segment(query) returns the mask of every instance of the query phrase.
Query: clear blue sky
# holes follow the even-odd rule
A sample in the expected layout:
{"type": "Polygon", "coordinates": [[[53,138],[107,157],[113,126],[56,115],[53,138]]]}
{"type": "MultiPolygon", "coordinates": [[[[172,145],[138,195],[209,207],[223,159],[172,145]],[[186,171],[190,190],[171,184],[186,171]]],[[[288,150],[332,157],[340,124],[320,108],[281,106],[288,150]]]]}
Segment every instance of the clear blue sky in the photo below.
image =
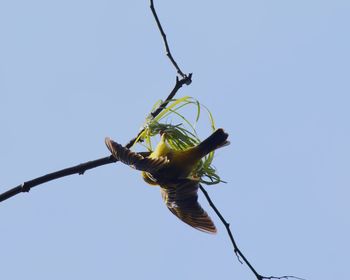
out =
{"type": "MultiPolygon", "coordinates": [[[[191,95],[210,107],[218,126],[229,132],[231,145],[217,153],[215,164],[221,175],[228,183],[207,188],[212,198],[229,222],[241,250],[261,274],[276,275],[292,274],[309,279],[344,279],[348,278],[350,222],[350,171],[350,82],[349,1],[200,1],[155,1],[175,57],[186,72],[194,72],[193,84],[179,92],[179,96],[191,95]]],[[[109,136],[124,144],[135,135],[154,102],[165,97],[174,84],[175,72],[164,54],[162,42],[146,1],[16,1],[0,2],[0,119],[1,129],[0,162],[0,192],[32,178],[66,167],[108,155],[103,138],[109,136]]],[[[219,232],[214,236],[199,232],[178,221],[164,206],[157,188],[148,187],[134,170],[118,164],[93,169],[82,176],[71,176],[35,188],[28,194],[21,194],[0,205],[1,248],[0,253],[1,277],[6,280],[29,279],[43,280],[80,279],[255,279],[246,266],[238,263],[224,228],[201,195],[200,200],[215,221],[219,232]]]]}

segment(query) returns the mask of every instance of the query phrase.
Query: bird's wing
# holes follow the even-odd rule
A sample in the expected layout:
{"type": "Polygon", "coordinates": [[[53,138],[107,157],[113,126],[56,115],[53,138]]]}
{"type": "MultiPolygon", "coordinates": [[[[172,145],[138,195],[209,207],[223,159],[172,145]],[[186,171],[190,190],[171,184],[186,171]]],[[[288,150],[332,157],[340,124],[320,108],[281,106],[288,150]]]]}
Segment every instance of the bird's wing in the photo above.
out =
{"type": "Polygon", "coordinates": [[[169,163],[169,160],[165,157],[152,158],[144,157],[142,154],[133,152],[107,137],[105,139],[105,143],[107,147],[115,158],[120,161],[138,170],[143,171],[149,172],[151,173],[157,171],[165,166],[169,163]]]}
{"type": "Polygon", "coordinates": [[[179,179],[177,182],[168,184],[165,186],[161,186],[161,193],[162,197],[168,208],[171,212],[181,220],[191,226],[199,230],[209,233],[216,233],[216,228],[214,224],[211,219],[198,202],[198,191],[199,185],[198,181],[190,179],[179,179]]]}

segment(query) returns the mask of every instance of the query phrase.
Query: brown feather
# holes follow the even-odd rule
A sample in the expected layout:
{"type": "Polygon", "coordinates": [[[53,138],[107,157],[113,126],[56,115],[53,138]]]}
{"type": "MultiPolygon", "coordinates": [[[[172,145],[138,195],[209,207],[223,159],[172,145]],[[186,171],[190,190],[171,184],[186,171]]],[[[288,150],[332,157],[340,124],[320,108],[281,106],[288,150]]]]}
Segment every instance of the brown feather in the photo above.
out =
{"type": "Polygon", "coordinates": [[[161,185],[161,193],[163,200],[167,206],[170,211],[181,220],[191,226],[199,230],[209,233],[216,233],[216,228],[214,224],[211,219],[198,202],[198,194],[199,183],[197,180],[189,179],[180,179],[175,182],[170,182],[165,185],[161,185]]]}
{"type": "Polygon", "coordinates": [[[142,156],[140,153],[136,153],[124,147],[118,143],[107,137],[105,139],[105,143],[108,148],[114,157],[125,164],[130,166],[138,170],[145,171],[150,173],[155,172],[167,165],[170,161],[165,157],[159,157],[154,159],[142,156]]]}

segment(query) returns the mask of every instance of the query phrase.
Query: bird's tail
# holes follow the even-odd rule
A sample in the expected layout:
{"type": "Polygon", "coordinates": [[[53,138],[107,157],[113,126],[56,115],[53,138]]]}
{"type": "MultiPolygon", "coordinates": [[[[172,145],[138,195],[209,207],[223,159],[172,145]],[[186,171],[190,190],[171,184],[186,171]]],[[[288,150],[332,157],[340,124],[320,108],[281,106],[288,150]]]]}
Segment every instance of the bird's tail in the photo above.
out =
{"type": "Polygon", "coordinates": [[[203,141],[196,147],[202,156],[202,157],[214,150],[220,148],[229,144],[229,141],[227,141],[228,135],[221,127],[220,129],[218,129],[213,133],[208,138],[203,141]]]}

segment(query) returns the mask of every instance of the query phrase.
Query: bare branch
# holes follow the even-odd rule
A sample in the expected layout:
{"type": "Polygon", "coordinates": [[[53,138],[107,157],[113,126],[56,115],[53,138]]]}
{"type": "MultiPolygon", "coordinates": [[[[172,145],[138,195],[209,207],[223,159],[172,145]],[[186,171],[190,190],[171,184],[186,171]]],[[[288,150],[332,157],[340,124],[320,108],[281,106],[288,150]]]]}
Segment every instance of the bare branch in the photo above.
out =
{"type": "Polygon", "coordinates": [[[151,113],[152,118],[155,118],[167,105],[170,100],[173,99],[173,98],[178,90],[185,84],[189,85],[191,83],[192,73],[189,74],[189,75],[185,77],[180,80],[177,77],[176,79],[176,83],[173,90],[171,91],[169,95],[155,111],[151,113]]]}
{"type": "Polygon", "coordinates": [[[113,156],[109,156],[77,165],[72,167],[67,168],[51,173],[45,175],[31,180],[23,183],[1,194],[0,195],[0,202],[10,198],[13,196],[18,194],[22,192],[29,192],[31,188],[50,181],[63,177],[75,174],[83,175],[85,171],[91,169],[104,165],[116,162],[116,160],[113,156]]]}
{"type": "MultiPolygon", "coordinates": [[[[175,95],[180,88],[185,84],[190,84],[192,76],[191,72],[189,75],[185,77],[180,80],[176,77],[176,83],[173,89],[165,100],[160,104],[156,110],[150,113],[150,119],[153,119],[158,115],[165,109],[168,104],[170,100],[172,100],[175,95]]],[[[130,148],[143,132],[145,128],[142,128],[136,137],[135,137],[128,142],[125,147],[130,148]]],[[[142,139],[138,140],[142,142],[142,139]]]]}
{"type": "Polygon", "coordinates": [[[212,201],[208,193],[201,184],[200,187],[201,190],[205,196],[209,204],[215,212],[221,221],[224,225],[227,231],[234,249],[234,251],[240,263],[243,263],[240,258],[244,259],[243,260],[254,274],[258,280],[269,279],[286,279],[290,278],[302,280],[306,280],[305,279],[293,276],[279,276],[281,277],[272,276],[268,277],[260,275],[250,263],[244,255],[240,250],[237,245],[230,229],[230,225],[224,218],[220,212],[212,201]]]}
{"type": "Polygon", "coordinates": [[[176,68],[177,72],[182,78],[186,78],[188,76],[182,72],[177,63],[174,59],[171,53],[167,40],[165,32],[164,32],[161,24],[155,9],[154,6],[153,0],[150,0],[150,8],[157,24],[159,30],[163,39],[166,51],[166,54],[175,68],[176,68]]]}

